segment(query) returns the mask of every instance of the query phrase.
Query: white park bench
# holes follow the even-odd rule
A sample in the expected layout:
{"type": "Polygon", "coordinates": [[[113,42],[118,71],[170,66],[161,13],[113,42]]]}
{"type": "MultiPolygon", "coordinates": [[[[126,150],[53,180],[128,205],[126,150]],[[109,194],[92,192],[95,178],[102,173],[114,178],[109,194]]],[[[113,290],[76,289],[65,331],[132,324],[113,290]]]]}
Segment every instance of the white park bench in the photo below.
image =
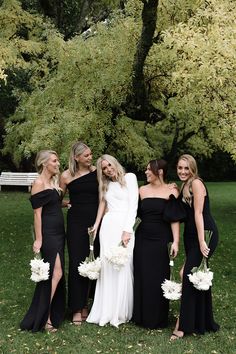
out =
{"type": "Polygon", "coordinates": [[[34,172],[2,172],[0,176],[0,190],[1,192],[1,187],[2,185],[13,186],[26,186],[28,187],[28,191],[30,192],[33,181],[35,180],[38,175],[38,173],[34,172]]]}

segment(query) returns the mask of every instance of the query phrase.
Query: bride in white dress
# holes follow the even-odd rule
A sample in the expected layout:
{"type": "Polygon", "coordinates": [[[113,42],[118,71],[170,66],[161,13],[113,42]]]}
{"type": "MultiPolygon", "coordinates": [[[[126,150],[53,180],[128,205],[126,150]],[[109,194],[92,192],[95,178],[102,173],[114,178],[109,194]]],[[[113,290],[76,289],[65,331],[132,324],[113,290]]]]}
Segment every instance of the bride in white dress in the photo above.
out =
{"type": "Polygon", "coordinates": [[[93,305],[87,320],[90,323],[95,323],[103,326],[108,323],[116,327],[120,324],[128,321],[132,318],[133,304],[133,261],[132,257],[134,242],[133,227],[136,217],[138,202],[138,186],[136,176],[132,173],[126,173],[118,161],[113,157],[106,154],[99,158],[97,162],[97,169],[99,184],[100,203],[94,228],[95,236],[102,218],[102,222],[99,234],[100,242],[100,256],[102,259],[102,267],[100,277],[97,281],[93,305]],[[131,255],[126,264],[119,270],[114,269],[112,264],[107,261],[104,256],[112,247],[116,247],[122,241],[129,250],[131,255]]]}

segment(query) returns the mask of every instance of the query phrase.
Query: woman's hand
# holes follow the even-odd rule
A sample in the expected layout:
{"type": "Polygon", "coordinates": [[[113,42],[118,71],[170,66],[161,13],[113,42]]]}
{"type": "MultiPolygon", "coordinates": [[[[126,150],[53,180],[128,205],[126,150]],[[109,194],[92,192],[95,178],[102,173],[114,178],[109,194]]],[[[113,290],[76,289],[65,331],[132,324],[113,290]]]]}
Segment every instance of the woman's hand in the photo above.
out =
{"type": "Polygon", "coordinates": [[[42,246],[42,241],[36,240],[35,240],[33,244],[33,252],[35,253],[39,253],[42,246]]]}
{"type": "Polygon", "coordinates": [[[123,231],[121,239],[125,247],[127,247],[128,244],[131,238],[131,233],[129,233],[125,231],[123,231]]]}
{"type": "Polygon", "coordinates": [[[203,256],[207,258],[209,253],[210,249],[207,245],[205,241],[201,241],[200,244],[200,248],[201,252],[203,255],[203,256]]]}
{"type": "Polygon", "coordinates": [[[177,256],[179,249],[178,243],[177,242],[173,242],[171,245],[170,251],[170,255],[174,258],[177,256]]]}
{"type": "Polygon", "coordinates": [[[92,230],[94,239],[95,240],[97,232],[99,225],[96,224],[96,222],[93,226],[91,232],[92,230]]]}

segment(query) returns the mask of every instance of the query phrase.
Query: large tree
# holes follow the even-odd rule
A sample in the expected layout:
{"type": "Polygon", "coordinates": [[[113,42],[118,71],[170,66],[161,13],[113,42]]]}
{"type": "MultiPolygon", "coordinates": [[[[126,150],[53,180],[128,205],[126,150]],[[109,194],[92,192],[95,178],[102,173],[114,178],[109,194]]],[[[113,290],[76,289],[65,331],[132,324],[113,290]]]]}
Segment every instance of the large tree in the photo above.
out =
{"type": "Polygon", "coordinates": [[[126,3],[125,11],[110,17],[108,23],[99,23],[92,28],[89,37],[77,36],[67,42],[61,42],[56,55],[58,64],[56,72],[52,73],[31,93],[24,98],[8,124],[4,151],[13,153],[15,161],[21,161],[22,156],[29,157],[40,148],[52,147],[58,151],[66,164],[69,147],[74,140],[83,139],[93,148],[96,156],[105,151],[115,154],[125,164],[133,164],[139,168],[152,156],[164,156],[172,159],[178,153],[184,150],[195,154],[208,156],[216,149],[222,149],[229,152],[236,159],[235,145],[235,86],[234,79],[236,69],[234,60],[236,33],[234,15],[236,7],[233,1],[223,0],[195,1],[176,0],[174,7],[171,0],[163,2],[131,0],[126,3]],[[147,30],[148,22],[153,25],[147,30]],[[147,17],[147,11],[151,11],[151,15],[147,17]]]}

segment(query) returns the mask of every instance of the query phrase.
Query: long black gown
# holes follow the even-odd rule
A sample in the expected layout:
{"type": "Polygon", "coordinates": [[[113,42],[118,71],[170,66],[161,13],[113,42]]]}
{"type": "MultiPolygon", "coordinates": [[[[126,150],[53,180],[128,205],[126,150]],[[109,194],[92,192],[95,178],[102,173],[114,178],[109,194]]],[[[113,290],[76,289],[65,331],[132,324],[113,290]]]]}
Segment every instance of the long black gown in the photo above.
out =
{"type": "Polygon", "coordinates": [[[50,317],[53,327],[57,328],[64,319],[65,309],[65,280],[63,275],[56,289],[51,305],[50,306],[51,288],[51,279],[57,254],[59,254],[62,268],[64,271],[64,250],[65,238],[64,221],[61,206],[61,199],[56,189],[47,189],[31,196],[30,199],[33,209],[36,209],[42,207],[42,241],[41,254],[44,261],[50,263],[50,276],[48,280],[37,283],[31,305],[20,325],[21,330],[28,330],[35,332],[42,330],[46,323],[50,311],[50,317]]]}
{"type": "Polygon", "coordinates": [[[168,243],[172,241],[171,221],[177,221],[183,217],[183,213],[181,214],[175,197],[172,194],[169,199],[157,198],[146,198],[140,201],[138,214],[142,221],[139,225],[135,234],[134,258],[134,307],[132,321],[141,326],[149,329],[162,328],[166,327],[168,323],[169,301],[164,297],[161,287],[162,282],[170,277],[170,271],[168,249],[168,243]]]}
{"type": "MultiPolygon", "coordinates": [[[[207,291],[201,291],[194,288],[187,275],[190,274],[193,267],[199,266],[202,260],[202,254],[200,250],[194,216],[193,199],[192,201],[192,207],[182,201],[184,207],[186,211],[187,216],[185,220],[184,237],[184,243],[186,256],[186,260],[184,268],[183,277],[182,292],[180,312],[179,323],[179,329],[185,333],[196,333],[203,334],[207,331],[216,331],[219,329],[219,325],[215,322],[213,317],[212,302],[211,288],[207,291]]],[[[211,215],[209,201],[208,193],[206,188],[207,195],[205,197],[203,211],[204,229],[214,231],[209,245],[210,250],[208,258],[209,259],[213,253],[218,243],[218,231],[214,220],[211,215]]],[[[182,200],[182,192],[179,197],[182,200]]]]}
{"type": "MultiPolygon", "coordinates": [[[[68,211],[67,218],[67,240],[69,259],[68,291],[68,305],[70,312],[74,313],[81,310],[87,306],[89,286],[89,279],[79,275],[78,270],[79,265],[89,254],[89,243],[88,228],[94,224],[96,218],[98,206],[98,184],[96,171],[93,171],[72,181],[67,185],[71,207],[68,211]]],[[[94,247],[95,256],[99,256],[99,238],[96,236],[94,247]]]]}

